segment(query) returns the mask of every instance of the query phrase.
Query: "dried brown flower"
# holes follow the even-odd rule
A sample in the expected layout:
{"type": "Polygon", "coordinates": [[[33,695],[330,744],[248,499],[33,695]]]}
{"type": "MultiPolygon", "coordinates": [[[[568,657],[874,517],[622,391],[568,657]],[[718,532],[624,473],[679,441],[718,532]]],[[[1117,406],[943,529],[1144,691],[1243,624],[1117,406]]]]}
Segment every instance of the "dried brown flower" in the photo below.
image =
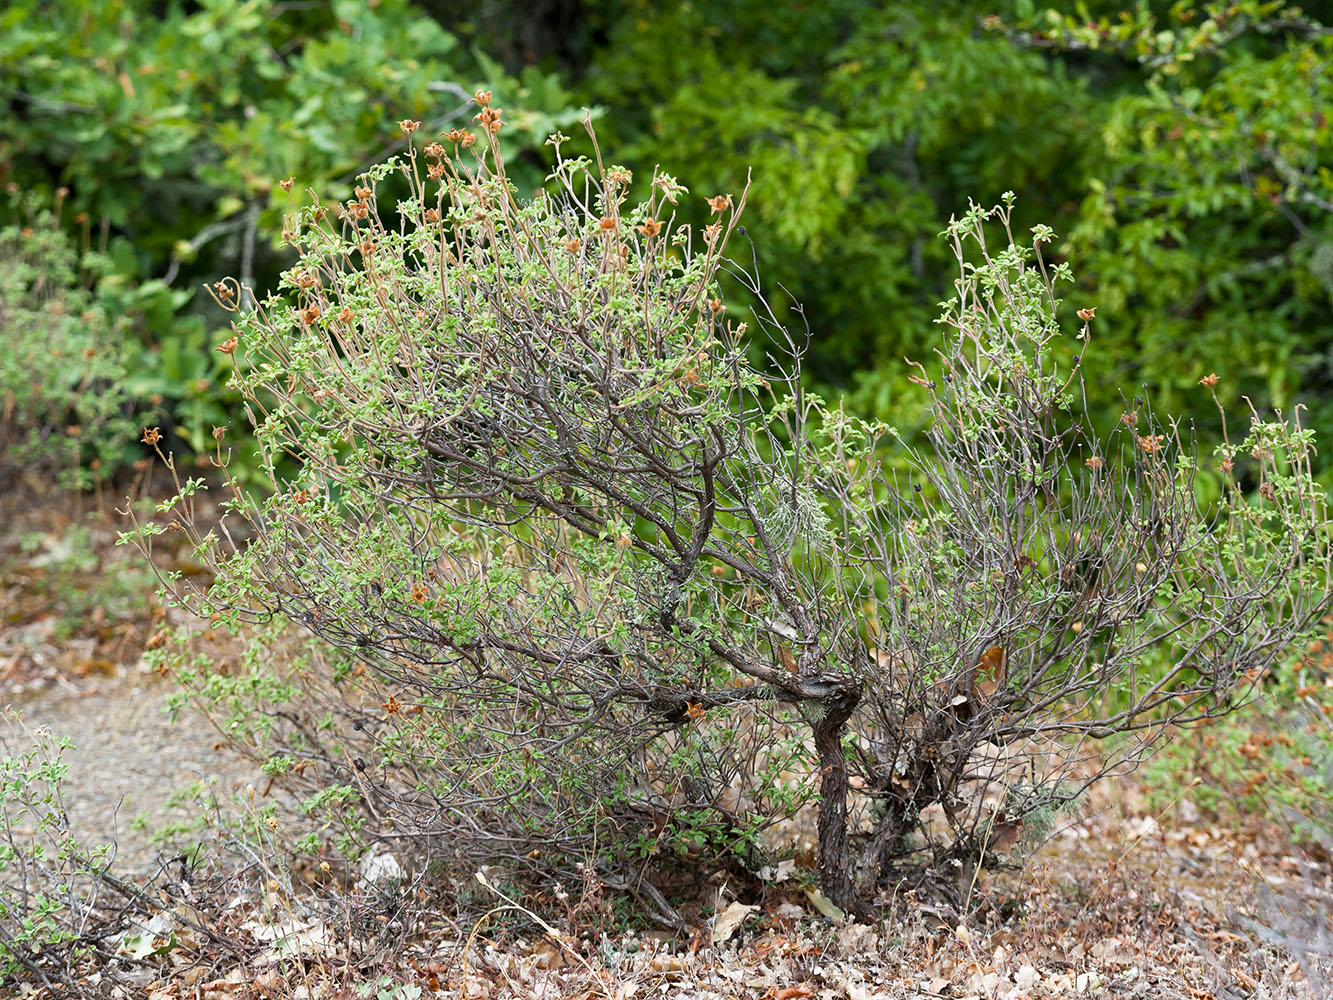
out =
{"type": "Polygon", "coordinates": [[[473,120],[479,122],[489,133],[494,134],[504,124],[501,120],[502,110],[498,108],[483,107],[482,111],[475,116],[473,120]]]}

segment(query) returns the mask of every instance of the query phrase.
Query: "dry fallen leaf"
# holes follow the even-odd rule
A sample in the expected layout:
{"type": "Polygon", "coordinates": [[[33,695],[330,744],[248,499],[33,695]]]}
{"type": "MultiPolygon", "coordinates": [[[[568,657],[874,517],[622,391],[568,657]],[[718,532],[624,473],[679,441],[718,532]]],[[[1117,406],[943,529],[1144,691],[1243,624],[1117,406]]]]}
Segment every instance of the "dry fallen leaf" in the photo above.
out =
{"type": "Polygon", "coordinates": [[[654,972],[669,974],[677,974],[683,971],[685,966],[685,957],[680,955],[658,955],[652,959],[650,966],[654,972]]]}
{"type": "Polygon", "coordinates": [[[314,956],[332,954],[337,945],[337,938],[329,927],[319,920],[303,921],[295,920],[284,923],[274,923],[256,920],[242,924],[242,928],[258,941],[272,944],[269,949],[255,959],[257,965],[267,965],[289,960],[299,955],[314,956]]]}
{"type": "Polygon", "coordinates": [[[759,910],[760,906],[744,904],[738,901],[733,901],[717,916],[712,929],[712,944],[718,945],[727,942],[751,914],[759,910]]]}
{"type": "Polygon", "coordinates": [[[859,983],[849,982],[842,987],[846,993],[848,1000],[889,1000],[889,994],[877,991],[872,991],[864,985],[859,983]]]}
{"type": "Polygon", "coordinates": [[[984,700],[989,700],[1004,683],[1007,657],[1003,646],[993,645],[981,655],[974,668],[972,693],[984,700]]]}
{"type": "Polygon", "coordinates": [[[829,918],[836,921],[844,920],[846,916],[844,911],[816,889],[806,888],[806,894],[812,904],[820,913],[829,918]]]}
{"type": "Polygon", "coordinates": [[[776,866],[763,866],[756,874],[763,881],[781,882],[787,880],[795,873],[797,866],[794,858],[779,862],[776,866]]]}

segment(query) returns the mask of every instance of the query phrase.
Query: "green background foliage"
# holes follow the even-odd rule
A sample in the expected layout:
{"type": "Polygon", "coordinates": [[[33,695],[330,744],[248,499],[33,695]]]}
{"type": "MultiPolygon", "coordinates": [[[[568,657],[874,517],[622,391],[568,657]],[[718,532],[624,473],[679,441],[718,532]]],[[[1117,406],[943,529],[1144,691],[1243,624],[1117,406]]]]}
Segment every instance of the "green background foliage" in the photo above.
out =
{"type": "Polygon", "coordinates": [[[165,400],[161,417],[197,452],[209,447],[211,426],[236,417],[211,348],[223,318],[196,289],[229,273],[254,281],[261,295],[288,261],[276,241],[285,176],[329,199],[349,197],[356,172],[401,149],[400,117],[437,129],[466,122],[465,96],[483,85],[507,111],[509,149],[525,146],[519,186],[536,187],[542,176],[542,139],[588,104],[612,111],[598,125],[605,144],[642,179],[660,162],[696,193],[739,192],[753,173],[746,224],[767,280],[803,304],[813,337],[812,377],[825,388],[849,393],[855,410],[910,426],[903,357],[925,358],[935,345],[934,315],[953,278],[945,247],[934,238],[950,216],[1014,189],[1023,226],[1048,221],[1062,238],[1057,252],[1079,262],[1079,304],[1098,307],[1091,378],[1112,399],[1145,383],[1165,409],[1187,412],[1215,430],[1216,415],[1194,382],[1216,369],[1224,404],[1310,405],[1309,423],[1333,434],[1333,180],[1326,108],[1333,105],[1327,66],[1333,35],[1311,15],[1273,0],[1228,4],[1082,3],[1048,11],[1027,0],[1003,2],[772,4],[752,0],[496,2],[482,8],[441,0],[291,4],[260,0],[163,3],[17,0],[0,19],[0,179],[46,192],[71,189],[65,221],[108,251],[118,306],[138,326],[131,393],[165,400]]]}
{"type": "Polygon", "coordinates": [[[0,364],[0,491],[24,468],[57,478],[63,486],[86,487],[94,475],[119,465],[130,430],[123,358],[123,324],[113,305],[91,291],[109,264],[104,256],[77,250],[52,213],[25,199],[11,195],[8,206],[0,207],[0,330],[4,330],[4,362],[0,364]]]}
{"type": "Polygon", "coordinates": [[[1099,307],[1092,378],[1107,388],[1147,383],[1161,405],[1214,422],[1190,387],[1216,369],[1229,405],[1245,393],[1261,404],[1288,407],[1303,398],[1318,429],[1333,430],[1328,388],[1333,331],[1328,319],[1333,236],[1330,191],[1330,134],[1323,109],[1333,105],[1327,69],[1331,40],[1327,30],[1277,3],[1078,6],[1078,16],[1039,12],[1029,3],[779,5],[733,2],[632,6],[584,77],[586,89],[619,112],[608,121],[637,158],[682,164],[683,183],[735,189],[755,166],[749,223],[770,281],[786,284],[811,318],[823,378],[852,392],[859,408],[895,419],[905,354],[918,359],[933,347],[933,313],[951,278],[943,246],[930,238],[952,214],[1013,188],[1025,223],[1047,221],[1063,239],[1058,250],[1078,263],[1080,304],[1099,307]]]}
{"type": "Polygon", "coordinates": [[[0,13],[0,181],[51,199],[67,189],[65,221],[81,240],[105,252],[113,266],[102,282],[104,296],[137,330],[129,345],[130,394],[159,408],[149,419],[177,432],[184,447],[201,454],[212,446],[211,428],[237,421],[236,398],[223,389],[226,365],[212,350],[226,324],[199,287],[233,273],[262,294],[287,262],[277,241],[287,197],[278,182],[289,177],[326,200],[350,198],[356,174],[402,148],[398,119],[419,119],[435,130],[467,120],[469,97],[478,86],[493,88],[509,107],[512,144],[536,146],[555,128],[578,114],[559,80],[534,69],[510,75],[479,51],[469,51],[442,26],[403,0],[298,4],[245,0],[207,0],[203,3],[81,0],[59,3],[19,0],[0,13]]]}

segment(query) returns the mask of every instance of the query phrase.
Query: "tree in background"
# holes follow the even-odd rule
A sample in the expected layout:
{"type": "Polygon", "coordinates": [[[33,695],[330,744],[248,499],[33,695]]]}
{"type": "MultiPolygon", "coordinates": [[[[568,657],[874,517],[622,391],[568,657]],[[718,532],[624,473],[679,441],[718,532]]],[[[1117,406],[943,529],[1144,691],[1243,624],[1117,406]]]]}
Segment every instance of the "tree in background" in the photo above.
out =
{"type": "Polygon", "coordinates": [[[268,285],[285,263],[280,248],[256,237],[279,217],[275,181],[297,174],[325,196],[347,198],[356,171],[400,147],[391,123],[405,116],[442,128],[476,84],[494,90],[513,112],[515,177],[526,191],[542,181],[540,140],[581,102],[616,108],[603,132],[642,177],[659,161],[678,164],[682,182],[700,189],[736,188],[753,168],[748,232],[767,274],[803,303],[814,332],[807,372],[817,384],[849,391],[853,407],[915,427],[925,418],[908,390],[906,357],[923,357],[949,261],[935,237],[957,206],[1017,191],[1020,228],[1048,221],[1062,238],[1057,255],[1078,255],[1108,348],[1090,359],[1087,376],[1104,389],[1145,382],[1178,410],[1197,379],[1217,369],[1223,402],[1310,403],[1309,424],[1333,434],[1333,400],[1322,388],[1333,371],[1328,170],[1328,28],[1292,6],[1270,0],[1225,4],[1089,4],[1077,17],[1048,13],[1029,2],[780,4],[717,0],[684,4],[559,0],[530,4],[392,0],[311,6],[266,2],[37,4],[22,0],[0,14],[0,173],[27,187],[71,188],[71,217],[111,252],[120,307],[160,349],[134,364],[136,396],[163,395],[196,451],[233,412],[218,404],[221,367],[204,327],[223,321],[192,289],[231,271],[268,285]]]}
{"type": "MultiPolygon", "coordinates": [[[[852,406],[905,424],[915,420],[903,358],[924,355],[948,260],[934,236],[967,198],[994,200],[1007,188],[1019,193],[1020,227],[1049,221],[1061,238],[1054,252],[1080,259],[1088,303],[1099,304],[1098,336],[1109,340],[1086,372],[1112,399],[1114,386],[1146,383],[1171,407],[1183,409],[1197,379],[1216,370],[1228,406],[1244,396],[1285,408],[1305,399],[1311,425],[1333,433],[1333,402],[1325,390],[1333,354],[1330,205],[1329,28],[1283,3],[1094,5],[1080,17],[1048,14],[1030,2],[1001,3],[781,5],[718,0],[687,4],[588,4],[583,8],[608,38],[570,67],[582,93],[618,109],[606,128],[633,166],[676,162],[683,182],[706,188],[734,185],[754,167],[748,226],[767,274],[803,303],[815,334],[808,368],[818,383],[852,389],[852,406]]],[[[1218,430],[1207,406],[1197,417],[1218,430]]]]}
{"type": "Polygon", "coordinates": [[[1106,325],[1107,349],[1125,380],[1148,382],[1174,407],[1196,378],[1216,369],[1231,384],[1224,398],[1250,397],[1287,409],[1299,401],[1311,407],[1308,422],[1323,435],[1333,430],[1333,321],[1333,133],[1327,117],[1333,105],[1333,29],[1284,2],[1174,5],[1157,15],[1149,4],[1122,11],[1118,5],[1098,4],[1087,17],[1032,16],[1018,28],[990,23],[1021,46],[1046,49],[1108,73],[1119,70],[1127,80],[1098,117],[1100,155],[1075,218],[1068,225],[1067,251],[1085,263],[1106,325]]]}
{"type": "Polygon", "coordinates": [[[606,126],[636,165],[651,158],[682,164],[682,181],[705,188],[733,185],[751,167],[755,178],[747,224],[766,272],[804,305],[815,335],[809,364],[819,382],[857,388],[853,404],[899,421],[907,384],[903,355],[920,356],[945,290],[938,276],[949,269],[948,250],[935,236],[953,211],[970,197],[993,201],[1006,189],[1023,192],[1020,203],[1033,220],[1060,216],[1062,203],[1075,203],[1091,141],[1083,125],[1091,100],[1085,84],[1048,59],[980,31],[976,4],[768,5],[740,0],[628,11],[590,67],[584,84],[595,97],[628,110],[606,126]],[[660,46],[659,38],[690,39],[688,47],[660,46]]]}

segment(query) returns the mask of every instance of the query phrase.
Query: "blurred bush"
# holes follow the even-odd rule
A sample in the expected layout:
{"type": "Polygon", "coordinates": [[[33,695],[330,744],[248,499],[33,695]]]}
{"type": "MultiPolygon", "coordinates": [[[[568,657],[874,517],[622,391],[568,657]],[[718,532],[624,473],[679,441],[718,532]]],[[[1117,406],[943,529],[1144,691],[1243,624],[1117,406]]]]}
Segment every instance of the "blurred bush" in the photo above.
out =
{"type": "Polygon", "coordinates": [[[1214,819],[1237,823],[1249,816],[1264,816],[1277,823],[1291,840],[1325,861],[1333,860],[1333,615],[1324,618],[1325,633],[1272,671],[1252,702],[1242,711],[1215,728],[1190,733],[1171,743],[1148,770],[1149,781],[1162,803],[1177,797],[1179,787],[1192,787],[1191,796],[1196,805],[1214,819]]]}
{"type": "Polygon", "coordinates": [[[9,211],[0,213],[0,333],[5,347],[0,352],[0,491],[22,472],[73,487],[85,487],[117,466],[131,428],[125,386],[124,322],[121,314],[95,291],[97,279],[110,267],[104,255],[80,251],[58,225],[56,213],[33,198],[10,192],[9,211]]]}
{"type": "Polygon", "coordinates": [[[258,289],[271,285],[290,257],[268,234],[277,233],[287,198],[276,185],[294,173],[321,198],[349,198],[356,174],[402,148],[396,119],[413,118],[435,131],[463,121],[471,93],[481,85],[500,94],[511,109],[510,138],[521,183],[540,183],[541,169],[523,166],[523,154],[578,114],[556,78],[531,69],[512,77],[477,49],[469,50],[407,0],[295,4],[257,0],[207,0],[203,3],[83,0],[14,0],[0,14],[0,181],[51,195],[57,187],[67,188],[70,220],[106,257],[100,297],[132,326],[129,396],[161,406],[155,420],[197,454],[212,447],[212,427],[237,421],[236,398],[222,390],[222,359],[210,351],[223,317],[197,288],[233,272],[258,289]]]}

